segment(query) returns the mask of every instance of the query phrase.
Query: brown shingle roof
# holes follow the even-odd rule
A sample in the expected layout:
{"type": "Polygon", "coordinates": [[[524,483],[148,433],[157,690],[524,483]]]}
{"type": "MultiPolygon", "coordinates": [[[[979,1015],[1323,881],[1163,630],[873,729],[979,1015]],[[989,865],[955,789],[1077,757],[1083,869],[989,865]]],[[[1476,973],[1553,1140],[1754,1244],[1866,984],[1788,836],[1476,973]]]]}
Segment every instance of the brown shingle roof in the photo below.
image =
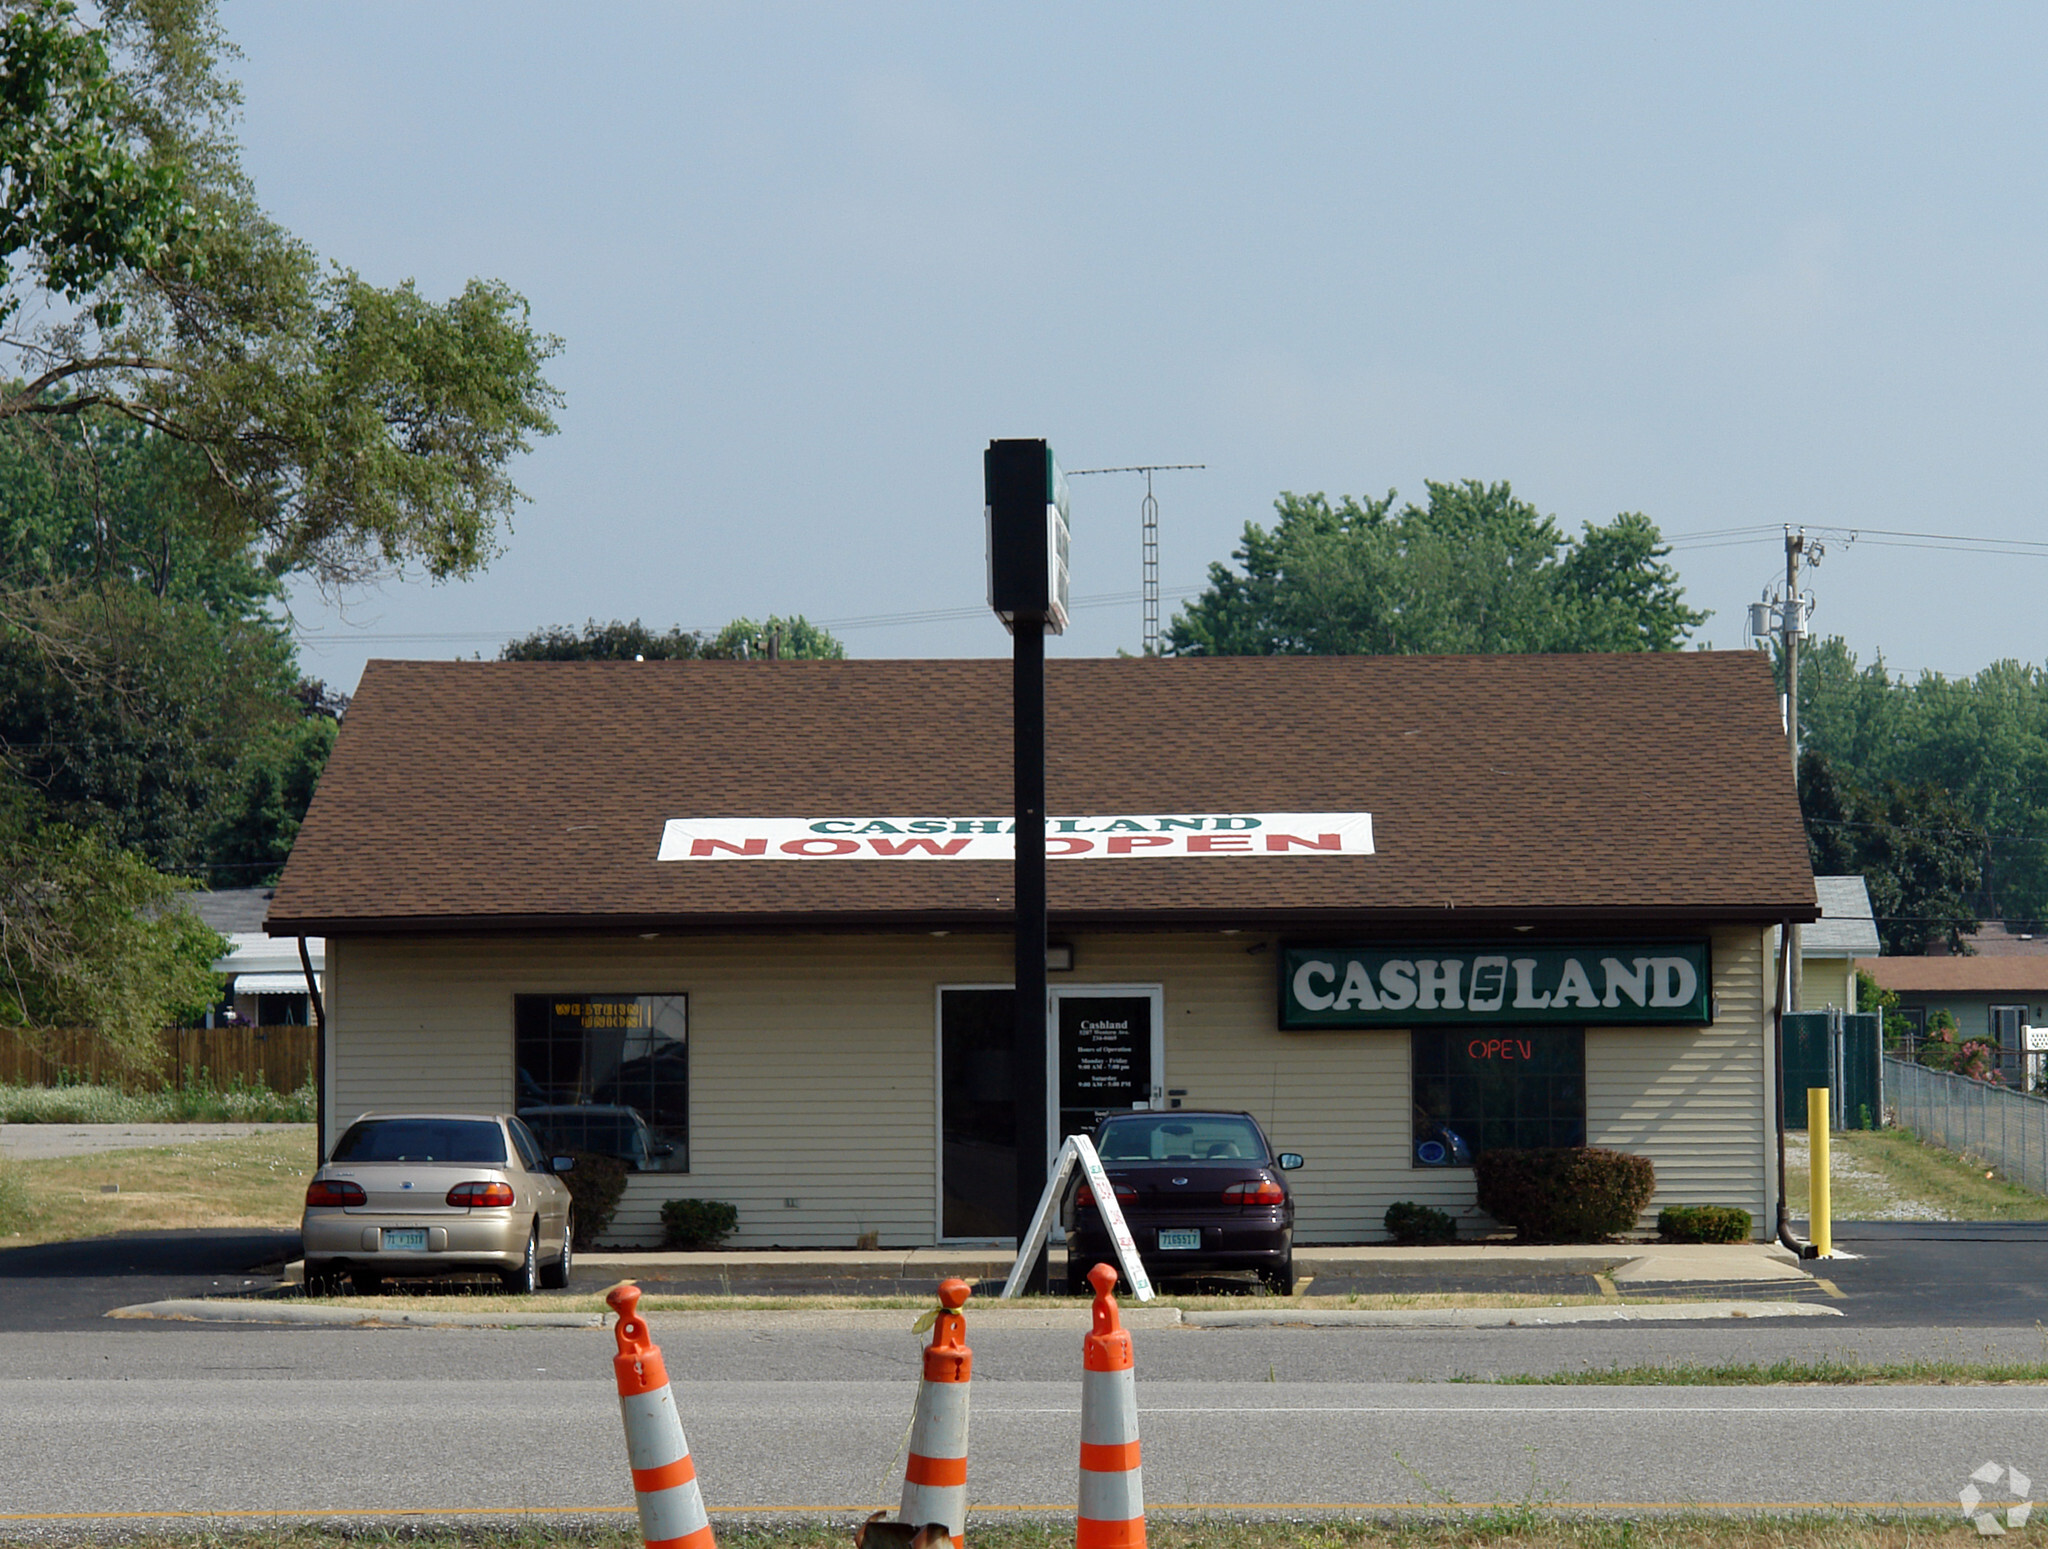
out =
{"type": "Polygon", "coordinates": [[[1858,958],[1854,966],[1871,974],[1881,987],[1901,993],[1935,994],[1948,993],[1974,993],[2028,995],[2048,994],[2048,957],[2014,955],[2010,956],[1915,956],[1858,958]]]}
{"type": "MultiPolygon", "coordinates": [[[[1815,918],[1815,897],[1767,663],[1751,652],[1644,655],[1055,660],[1048,663],[1048,788],[1052,812],[1371,811],[1378,853],[1368,857],[1149,859],[1052,863],[1048,883],[1055,920],[1462,921],[1577,917],[1628,920],[1815,918]]],[[[656,848],[668,817],[1010,812],[1010,664],[1000,659],[653,663],[370,663],[269,912],[273,932],[573,925],[1003,922],[1012,897],[1008,862],[656,862],[656,848]]]]}

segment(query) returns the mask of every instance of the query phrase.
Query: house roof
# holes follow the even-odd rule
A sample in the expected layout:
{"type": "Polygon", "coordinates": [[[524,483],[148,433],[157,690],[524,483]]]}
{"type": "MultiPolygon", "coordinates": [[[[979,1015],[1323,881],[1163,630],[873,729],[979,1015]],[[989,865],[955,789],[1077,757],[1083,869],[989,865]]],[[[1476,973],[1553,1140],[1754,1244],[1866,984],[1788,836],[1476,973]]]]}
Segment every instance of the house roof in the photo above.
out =
{"type": "Polygon", "coordinates": [[[1801,930],[1800,954],[1803,958],[1876,956],[1882,948],[1864,878],[1856,876],[1816,876],[1814,881],[1823,917],[1801,930]]]}
{"type": "Polygon", "coordinates": [[[1870,974],[1881,987],[1903,994],[1983,994],[2029,996],[2048,995],[2048,957],[1903,956],[1859,958],[1855,967],[1870,974]]]}
{"type": "MultiPolygon", "coordinates": [[[[1370,812],[1376,854],[1132,859],[1048,866],[1049,903],[1056,922],[1467,923],[1814,919],[1815,896],[1769,668],[1754,652],[1635,655],[1054,660],[1047,663],[1047,793],[1052,813],[1370,812]]],[[[269,909],[274,934],[435,929],[1007,924],[1014,896],[1008,861],[682,863],[655,859],[666,819],[1007,812],[1011,810],[1011,663],[1000,660],[494,663],[371,662],[269,909]]]]}
{"type": "Polygon", "coordinates": [[[273,889],[266,886],[193,892],[181,895],[181,900],[207,925],[225,935],[262,932],[273,889]]]}

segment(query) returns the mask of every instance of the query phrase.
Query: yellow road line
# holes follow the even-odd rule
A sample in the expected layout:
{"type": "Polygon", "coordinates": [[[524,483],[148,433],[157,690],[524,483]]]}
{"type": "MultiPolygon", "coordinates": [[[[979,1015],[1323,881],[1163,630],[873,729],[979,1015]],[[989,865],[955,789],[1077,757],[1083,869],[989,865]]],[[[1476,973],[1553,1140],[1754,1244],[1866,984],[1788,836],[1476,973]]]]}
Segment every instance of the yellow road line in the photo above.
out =
{"type": "Polygon", "coordinates": [[[1846,1299],[1845,1295],[1833,1281],[1825,1277],[1813,1276],[1815,1283],[1830,1297],[1836,1299],[1846,1299]]]}
{"type": "Polygon", "coordinates": [[[1595,1272],[1593,1276],[1599,1289],[1601,1295],[1606,1298],[1618,1298],[1620,1294],[1615,1284],[1606,1272],[1595,1272]]]}
{"type": "MultiPolygon", "coordinates": [[[[0,1523],[41,1523],[104,1521],[446,1517],[537,1517],[634,1514],[634,1505],[496,1507],[462,1506],[395,1508],[241,1509],[27,1513],[0,1513],[0,1523]]],[[[1766,1512],[1956,1510],[1954,1499],[1939,1501],[1548,1501],[1536,1509],[1546,1514],[1564,1512],[1665,1511],[1766,1512]]],[[[1529,1509],[1529,1501],[1232,1502],[1148,1503],[1148,1511],[1313,1512],[1388,1512],[1529,1509]]],[[[712,1516],[753,1516],[844,1513],[861,1514],[874,1509],[873,1504],[811,1504],[807,1503],[707,1507],[712,1516]]],[[[1065,1514],[1075,1510],[1070,1503],[974,1504],[969,1513],[1065,1514]]]]}

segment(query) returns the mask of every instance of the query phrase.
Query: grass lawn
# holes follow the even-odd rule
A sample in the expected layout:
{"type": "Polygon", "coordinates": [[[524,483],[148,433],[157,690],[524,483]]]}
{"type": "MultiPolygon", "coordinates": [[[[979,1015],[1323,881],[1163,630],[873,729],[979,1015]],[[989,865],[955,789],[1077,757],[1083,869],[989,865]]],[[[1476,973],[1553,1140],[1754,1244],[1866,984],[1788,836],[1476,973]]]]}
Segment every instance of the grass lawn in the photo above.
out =
{"type": "Polygon", "coordinates": [[[315,1165],[312,1125],[299,1130],[49,1159],[0,1162],[0,1247],[102,1236],[123,1231],[239,1227],[295,1229],[300,1221],[306,1183],[315,1165]]]}
{"type": "Polygon", "coordinates": [[[1682,1364],[1588,1367],[1562,1372],[1485,1377],[1459,1376],[1453,1381],[1507,1385],[1736,1386],[1765,1385],[1967,1385],[2048,1383],[2048,1339],[2044,1339],[2043,1361],[2014,1363],[1972,1362],[1948,1358],[1870,1364],[1851,1354],[1816,1359],[1786,1359],[1771,1363],[1682,1364]]]}
{"type": "MultiPolygon", "coordinates": [[[[1954,1220],[1959,1221],[2048,1220],[2048,1198],[1987,1174],[1991,1169],[1924,1143],[1905,1130],[1839,1131],[1832,1135],[1831,1193],[1833,1217],[1838,1220],[1954,1220]]],[[[1788,1133],[1786,1191],[1791,1214],[1804,1218],[1808,1212],[1808,1137],[1802,1132],[1788,1133]]]]}

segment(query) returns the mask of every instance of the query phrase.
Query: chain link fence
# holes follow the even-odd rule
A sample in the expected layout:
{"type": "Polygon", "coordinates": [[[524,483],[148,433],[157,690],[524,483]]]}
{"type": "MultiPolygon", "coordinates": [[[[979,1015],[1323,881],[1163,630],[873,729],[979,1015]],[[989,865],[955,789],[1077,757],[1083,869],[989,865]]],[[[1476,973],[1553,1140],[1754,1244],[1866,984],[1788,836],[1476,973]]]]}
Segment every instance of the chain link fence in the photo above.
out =
{"type": "Polygon", "coordinates": [[[1945,1149],[1983,1159],[2014,1183],[2048,1195],[2048,1098],[1929,1068],[1887,1055],[1884,1060],[1885,1099],[1894,1123],[1945,1149]]]}

